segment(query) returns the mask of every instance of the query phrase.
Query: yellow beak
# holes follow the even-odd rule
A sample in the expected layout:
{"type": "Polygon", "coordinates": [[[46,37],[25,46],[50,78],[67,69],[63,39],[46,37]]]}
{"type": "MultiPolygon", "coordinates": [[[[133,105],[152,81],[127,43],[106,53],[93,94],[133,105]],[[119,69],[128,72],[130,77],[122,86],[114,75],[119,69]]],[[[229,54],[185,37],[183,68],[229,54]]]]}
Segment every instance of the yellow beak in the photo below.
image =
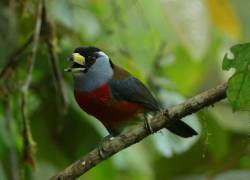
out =
{"type": "Polygon", "coordinates": [[[74,53],[72,54],[73,60],[73,62],[79,64],[79,65],[83,65],[84,67],[85,63],[85,58],[81,55],[78,53],[74,53]]]}
{"type": "Polygon", "coordinates": [[[77,72],[84,71],[86,69],[85,62],[85,58],[81,55],[78,53],[73,53],[70,59],[71,59],[73,63],[71,67],[66,68],[65,71],[70,72],[77,72]]]}

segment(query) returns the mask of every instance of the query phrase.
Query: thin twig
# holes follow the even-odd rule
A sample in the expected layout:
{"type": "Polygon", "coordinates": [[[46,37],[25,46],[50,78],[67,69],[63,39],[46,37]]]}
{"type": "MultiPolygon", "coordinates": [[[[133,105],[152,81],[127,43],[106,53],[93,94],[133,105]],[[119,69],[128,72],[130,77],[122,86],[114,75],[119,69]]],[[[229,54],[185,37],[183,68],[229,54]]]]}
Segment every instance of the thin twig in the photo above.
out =
{"type": "Polygon", "coordinates": [[[34,142],[31,133],[29,123],[27,112],[28,91],[30,84],[32,80],[32,74],[36,57],[38,45],[42,22],[42,9],[44,5],[44,0],[40,0],[38,8],[38,12],[37,16],[36,23],[33,40],[33,47],[30,55],[27,62],[27,75],[25,80],[21,88],[21,109],[23,128],[22,132],[23,134],[23,142],[24,146],[23,153],[23,158],[24,162],[28,162],[32,165],[34,165],[34,161],[32,156],[33,152],[34,142]]]}
{"type": "Polygon", "coordinates": [[[44,39],[47,46],[49,57],[50,62],[51,62],[53,77],[54,77],[54,81],[56,88],[57,91],[59,95],[59,103],[60,105],[58,106],[60,114],[61,114],[62,117],[66,112],[67,110],[67,99],[65,83],[59,66],[58,57],[55,50],[55,32],[54,27],[51,22],[50,19],[48,19],[46,11],[46,7],[44,5],[43,12],[43,22],[42,26],[43,26],[42,32],[43,38],[44,39]]]}
{"type": "Polygon", "coordinates": [[[55,52],[55,49],[53,43],[50,41],[46,41],[47,46],[50,60],[52,67],[52,71],[54,79],[54,82],[56,86],[56,89],[59,95],[59,106],[58,104],[59,111],[62,117],[64,115],[67,111],[68,106],[67,101],[66,89],[64,80],[61,73],[58,61],[58,58],[55,52]]]}
{"type": "MultiPolygon", "coordinates": [[[[166,126],[167,123],[173,123],[170,121],[176,121],[186,116],[196,112],[207,106],[213,105],[215,103],[225,98],[226,96],[227,83],[226,83],[206,91],[182,103],[162,112],[160,112],[153,117],[150,124],[154,131],[157,131],[166,126]]],[[[103,142],[103,149],[106,159],[113,155],[131,145],[136,143],[140,141],[149,135],[147,131],[144,126],[144,123],[141,123],[133,129],[116,137],[113,139],[103,142]]],[[[83,174],[104,160],[100,156],[98,149],[97,147],[88,154],[79,160],[75,162],[69,166],[61,172],[54,176],[49,179],[53,180],[75,179],[83,174]]]]}
{"type": "Polygon", "coordinates": [[[27,39],[22,46],[17,49],[12,53],[8,59],[7,63],[0,73],[0,80],[2,80],[10,75],[10,74],[16,66],[17,66],[20,59],[21,58],[19,58],[22,53],[26,50],[33,41],[33,32],[27,39]]]}

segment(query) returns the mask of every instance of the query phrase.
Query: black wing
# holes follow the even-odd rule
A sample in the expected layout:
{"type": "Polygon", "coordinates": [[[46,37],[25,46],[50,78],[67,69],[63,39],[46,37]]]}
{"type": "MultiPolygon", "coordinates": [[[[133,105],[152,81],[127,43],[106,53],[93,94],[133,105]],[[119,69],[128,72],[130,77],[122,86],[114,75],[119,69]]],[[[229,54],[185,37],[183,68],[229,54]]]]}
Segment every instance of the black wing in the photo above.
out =
{"type": "MultiPolygon", "coordinates": [[[[122,80],[121,79],[117,80],[112,79],[109,83],[111,89],[112,94],[116,100],[125,100],[139,104],[146,108],[147,110],[151,111],[155,111],[160,110],[159,105],[148,89],[145,86],[142,82],[135,78],[131,76],[128,76],[128,77],[122,80]]],[[[170,126],[166,126],[166,128],[175,134],[185,138],[190,137],[194,136],[192,135],[197,135],[197,132],[184,122],[182,121],[175,121],[177,122],[173,122],[170,126]]]]}
{"type": "Polygon", "coordinates": [[[124,79],[118,79],[120,80],[114,79],[110,80],[109,83],[109,84],[111,88],[112,95],[113,95],[115,99],[120,100],[125,100],[136,103],[142,105],[146,109],[150,111],[155,111],[159,110],[159,104],[144,84],[133,76],[129,76],[124,79]]]}

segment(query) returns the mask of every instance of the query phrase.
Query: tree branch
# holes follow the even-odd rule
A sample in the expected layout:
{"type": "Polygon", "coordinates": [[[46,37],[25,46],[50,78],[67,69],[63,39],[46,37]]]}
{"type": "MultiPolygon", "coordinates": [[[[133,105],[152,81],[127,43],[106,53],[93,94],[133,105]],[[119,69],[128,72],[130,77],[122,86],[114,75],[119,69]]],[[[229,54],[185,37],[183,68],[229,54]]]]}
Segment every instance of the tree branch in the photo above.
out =
{"type": "Polygon", "coordinates": [[[23,150],[22,154],[23,162],[27,162],[34,166],[33,153],[34,142],[31,134],[27,110],[28,94],[29,89],[32,79],[32,75],[36,58],[37,51],[40,37],[42,21],[43,8],[44,4],[44,0],[40,0],[38,7],[38,13],[37,15],[35,28],[33,40],[33,45],[32,50],[27,62],[27,75],[22,86],[21,87],[21,108],[22,122],[23,128],[22,126],[23,146],[23,150]]]}
{"type": "Polygon", "coordinates": [[[67,111],[67,102],[66,89],[64,81],[62,74],[60,70],[59,62],[58,61],[58,57],[56,53],[56,46],[55,41],[56,43],[55,34],[55,29],[51,21],[48,17],[47,15],[46,6],[44,6],[43,20],[43,24],[42,32],[43,38],[47,47],[48,52],[49,56],[49,59],[51,63],[52,70],[54,81],[55,86],[57,91],[59,95],[59,103],[58,107],[61,117],[63,117],[67,111]]]}
{"type": "MultiPolygon", "coordinates": [[[[186,101],[167,110],[160,112],[153,117],[150,124],[154,131],[157,131],[166,126],[167,124],[180,119],[186,116],[196,112],[205,107],[213,104],[225,98],[226,96],[227,82],[214,88],[208,90],[186,101]]],[[[142,122],[139,125],[129,131],[118,136],[112,139],[103,142],[103,148],[106,158],[107,158],[131,145],[136,143],[143,139],[149,135],[142,122]]],[[[51,180],[55,180],[74,179],[80,176],[104,160],[99,154],[98,148],[96,148],[88,154],[79,160],[78,160],[56,175],[50,178],[51,180]]]]}
{"type": "Polygon", "coordinates": [[[1,69],[0,76],[0,80],[3,80],[4,78],[9,76],[13,70],[17,65],[20,59],[21,58],[19,58],[22,53],[27,49],[29,45],[33,42],[34,34],[32,33],[27,39],[22,46],[17,49],[12,53],[8,59],[8,61],[2,70],[1,69]]]}

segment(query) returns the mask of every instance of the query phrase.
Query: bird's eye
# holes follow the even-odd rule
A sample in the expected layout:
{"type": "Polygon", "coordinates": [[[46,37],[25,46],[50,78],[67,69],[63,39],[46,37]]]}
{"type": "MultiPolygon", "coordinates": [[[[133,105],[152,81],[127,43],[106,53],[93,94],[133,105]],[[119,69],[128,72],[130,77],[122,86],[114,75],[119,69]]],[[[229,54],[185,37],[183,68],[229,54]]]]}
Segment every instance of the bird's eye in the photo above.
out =
{"type": "Polygon", "coordinates": [[[87,66],[90,66],[95,63],[96,59],[96,57],[90,56],[88,56],[87,60],[86,64],[87,62],[87,66]]]}
{"type": "Polygon", "coordinates": [[[92,56],[90,58],[91,62],[95,63],[94,62],[96,61],[96,57],[92,56]]]}

